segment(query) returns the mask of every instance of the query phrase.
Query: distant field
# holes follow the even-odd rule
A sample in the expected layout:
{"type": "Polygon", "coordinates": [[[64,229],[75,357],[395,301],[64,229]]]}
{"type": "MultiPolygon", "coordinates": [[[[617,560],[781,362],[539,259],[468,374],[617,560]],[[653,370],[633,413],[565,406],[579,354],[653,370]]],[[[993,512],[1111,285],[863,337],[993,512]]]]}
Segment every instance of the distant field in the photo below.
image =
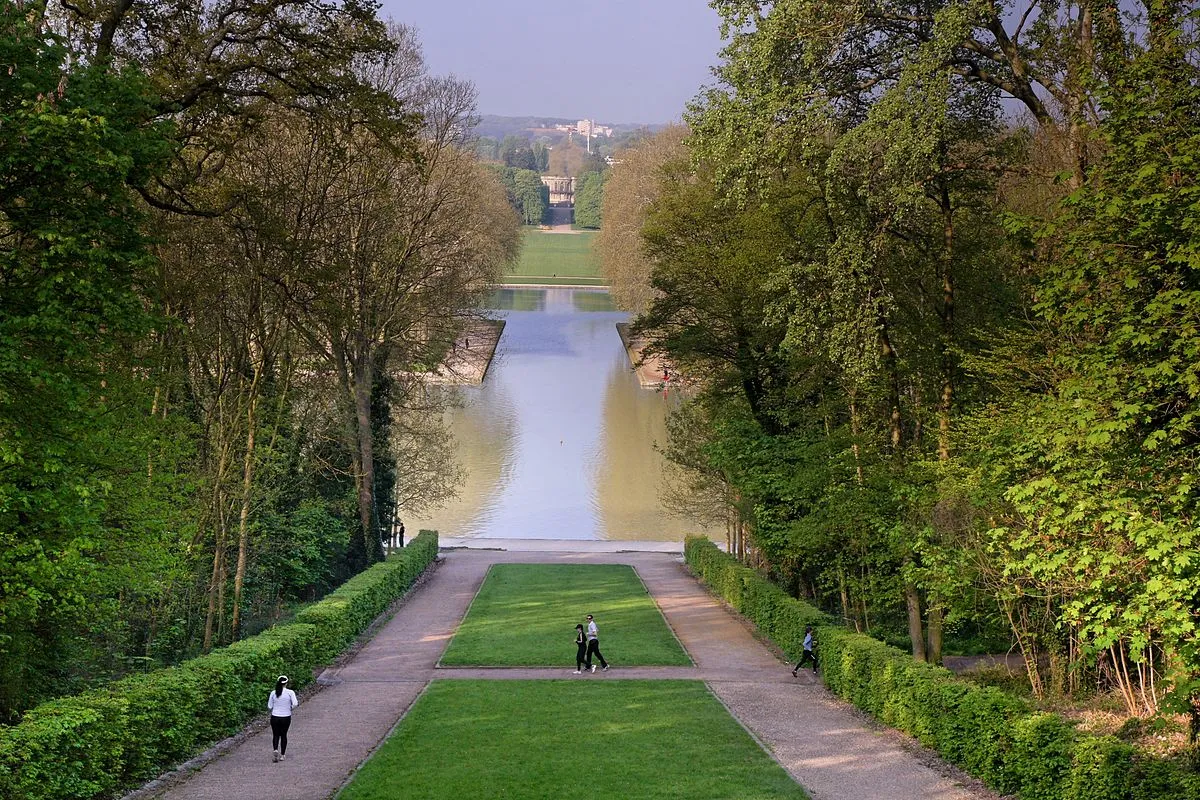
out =
{"type": "Polygon", "coordinates": [[[596,234],[591,232],[573,234],[557,233],[547,233],[536,230],[527,230],[524,234],[522,254],[518,263],[508,271],[504,278],[505,282],[565,285],[602,285],[604,281],[592,256],[590,246],[596,234]]]}
{"type": "Polygon", "coordinates": [[[585,615],[592,612],[600,629],[601,652],[617,668],[638,665],[687,666],[691,663],[634,569],[624,565],[540,564],[493,565],[441,661],[442,666],[574,666],[574,624],[585,624],[585,615]]]}

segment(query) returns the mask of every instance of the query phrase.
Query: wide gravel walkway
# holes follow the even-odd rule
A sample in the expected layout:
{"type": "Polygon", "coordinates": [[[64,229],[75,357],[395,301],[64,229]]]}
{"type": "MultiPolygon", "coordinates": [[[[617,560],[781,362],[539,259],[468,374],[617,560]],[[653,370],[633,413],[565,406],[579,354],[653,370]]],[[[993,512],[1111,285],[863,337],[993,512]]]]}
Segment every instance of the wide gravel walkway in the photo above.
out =
{"type": "Polygon", "coordinates": [[[953,770],[899,736],[866,723],[859,713],[827,692],[809,671],[794,679],[781,656],[756,638],[743,620],[719,603],[686,571],[679,554],[656,552],[597,552],[593,546],[588,553],[565,550],[455,550],[443,553],[444,561],[351,661],[321,677],[324,688],[301,703],[291,725],[287,761],[272,764],[270,732],[264,725],[190,775],[176,775],[163,790],[136,792],[137,797],[176,800],[318,800],[332,796],[366,757],[370,755],[433,678],[618,680],[622,678],[701,679],[815,800],[960,800],[995,797],[971,782],[955,779],[953,770]],[[618,663],[608,672],[577,678],[565,652],[563,669],[485,669],[439,668],[436,663],[492,563],[623,563],[635,567],[697,666],[690,668],[626,668],[618,663]]]}

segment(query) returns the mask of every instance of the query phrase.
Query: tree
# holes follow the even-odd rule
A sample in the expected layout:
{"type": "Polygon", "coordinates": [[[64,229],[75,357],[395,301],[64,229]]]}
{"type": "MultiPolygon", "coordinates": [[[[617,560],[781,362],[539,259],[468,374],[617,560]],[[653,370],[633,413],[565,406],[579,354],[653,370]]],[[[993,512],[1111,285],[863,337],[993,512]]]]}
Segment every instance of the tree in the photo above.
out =
{"type": "Polygon", "coordinates": [[[295,232],[307,257],[304,264],[278,281],[290,319],[313,351],[336,376],[347,433],[352,443],[360,520],[359,557],[368,564],[381,557],[382,532],[377,519],[376,434],[372,413],[372,392],[381,370],[401,370],[428,361],[428,354],[442,350],[517,249],[517,229],[500,189],[465,149],[466,125],[474,107],[473,89],[457,80],[428,77],[413,38],[400,38],[397,62],[371,80],[408,106],[422,109],[424,122],[418,145],[419,158],[397,157],[397,148],[366,129],[337,120],[318,120],[306,129],[297,125],[291,139],[293,196],[302,213],[292,216],[313,221],[295,232]]]}
{"type": "Polygon", "coordinates": [[[527,169],[516,169],[513,174],[513,187],[515,204],[525,224],[530,225],[537,225],[542,223],[549,207],[549,188],[542,182],[538,173],[527,169]]]}
{"type": "Polygon", "coordinates": [[[500,155],[505,166],[518,170],[529,170],[537,172],[539,168],[538,159],[534,151],[527,141],[510,135],[505,137],[500,146],[500,155]]]}
{"type": "Polygon", "coordinates": [[[599,172],[586,172],[578,179],[575,194],[575,224],[580,227],[595,229],[601,228],[603,190],[606,182],[608,171],[599,172]]]}
{"type": "MultiPolygon", "coordinates": [[[[170,149],[163,128],[143,125],[149,102],[143,77],[132,67],[119,76],[92,65],[81,65],[65,40],[44,29],[40,19],[44,6],[9,4],[0,9],[0,48],[10,76],[0,87],[0,465],[0,675],[3,679],[0,715],[6,717],[53,689],[60,678],[69,685],[73,654],[117,616],[114,604],[96,603],[126,576],[131,600],[145,588],[137,564],[147,580],[168,542],[154,541],[165,532],[145,523],[119,530],[106,499],[115,492],[149,510],[164,488],[146,481],[146,450],[158,432],[136,409],[143,366],[133,345],[159,322],[145,308],[138,293],[151,272],[151,259],[139,226],[141,218],[129,186],[146,182],[161,169],[170,149]]],[[[94,665],[100,658],[80,653],[94,665]]]]}
{"type": "MultiPolygon", "coordinates": [[[[1132,714],[1157,711],[1164,677],[1176,690],[1176,708],[1198,713],[1200,693],[1200,637],[1195,614],[1200,602],[1193,484],[1200,287],[1194,277],[1196,205],[1200,176],[1191,154],[1200,142],[1195,124],[1200,105],[1193,46],[1186,33],[1195,13],[1163,4],[1145,49],[1111,75],[1112,84],[1103,91],[1102,157],[1067,202],[1064,215],[1043,230],[1050,256],[1037,284],[1037,326],[1024,334],[1021,351],[991,365],[999,379],[1026,389],[1019,397],[1006,396],[1002,415],[992,415],[993,466],[1010,512],[988,531],[988,542],[1011,582],[1054,599],[1052,624],[1063,630],[1076,660],[1097,659],[1132,714]]],[[[1054,647],[1053,634],[1028,646],[1054,647]]]]}
{"type": "Polygon", "coordinates": [[[651,264],[643,250],[641,233],[649,206],[658,195],[667,165],[687,158],[683,143],[687,130],[681,126],[669,126],[653,136],[619,152],[603,191],[601,213],[605,223],[596,238],[596,246],[604,273],[618,307],[636,313],[644,312],[652,296],[650,285],[651,264]]]}

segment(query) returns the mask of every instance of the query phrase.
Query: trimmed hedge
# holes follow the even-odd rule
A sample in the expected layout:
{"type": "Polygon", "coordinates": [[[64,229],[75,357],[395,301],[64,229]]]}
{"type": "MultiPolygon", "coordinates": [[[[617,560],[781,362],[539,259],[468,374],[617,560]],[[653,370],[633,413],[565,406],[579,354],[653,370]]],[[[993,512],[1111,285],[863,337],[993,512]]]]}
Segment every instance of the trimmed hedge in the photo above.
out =
{"type": "Polygon", "coordinates": [[[849,631],[818,609],[792,597],[703,538],[690,536],[685,543],[685,558],[694,573],[794,659],[800,655],[806,623],[819,629],[818,644],[822,678],[830,690],[889,725],[908,733],[1003,794],[1015,794],[1025,800],[1200,800],[1200,774],[1146,755],[1112,737],[1096,737],[1080,733],[1058,715],[1033,711],[1025,702],[991,687],[981,687],[959,680],[947,669],[914,661],[910,655],[867,636],[849,631]]]}
{"type": "Polygon", "coordinates": [[[439,540],[435,531],[423,531],[401,551],[358,575],[321,600],[301,610],[295,620],[173,667],[123,679],[103,689],[45,702],[26,713],[19,724],[0,728],[0,797],[10,800],[52,800],[105,797],[138,785],[197,753],[200,749],[240,730],[248,721],[264,713],[266,693],[279,674],[290,674],[293,689],[310,683],[315,669],[331,660],[411,586],[436,558],[439,540]]]}

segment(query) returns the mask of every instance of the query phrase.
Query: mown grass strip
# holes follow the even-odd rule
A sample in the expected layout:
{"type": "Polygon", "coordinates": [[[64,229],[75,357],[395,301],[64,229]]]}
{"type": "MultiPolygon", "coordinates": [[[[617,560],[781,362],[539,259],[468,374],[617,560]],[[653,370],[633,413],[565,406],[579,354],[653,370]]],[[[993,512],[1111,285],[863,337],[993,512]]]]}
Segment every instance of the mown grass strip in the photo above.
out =
{"type": "Polygon", "coordinates": [[[579,678],[571,680],[531,681],[434,681],[385,744],[339,795],[340,800],[389,800],[402,796],[431,800],[493,797],[532,800],[572,797],[603,797],[636,800],[700,799],[803,800],[808,795],[770,758],[699,681],[616,681],[579,678]]]}
{"type": "Polygon", "coordinates": [[[503,564],[492,567],[440,663],[446,666],[574,666],[574,625],[585,622],[585,614],[593,614],[599,627],[601,651],[613,666],[655,665],[684,666],[692,664],[634,570],[626,565],[503,564]]]}
{"type": "Polygon", "coordinates": [[[503,281],[514,283],[561,283],[565,285],[602,284],[603,279],[599,272],[598,260],[593,257],[591,245],[595,233],[563,234],[528,230],[524,233],[521,257],[506,273],[503,281]]]}

